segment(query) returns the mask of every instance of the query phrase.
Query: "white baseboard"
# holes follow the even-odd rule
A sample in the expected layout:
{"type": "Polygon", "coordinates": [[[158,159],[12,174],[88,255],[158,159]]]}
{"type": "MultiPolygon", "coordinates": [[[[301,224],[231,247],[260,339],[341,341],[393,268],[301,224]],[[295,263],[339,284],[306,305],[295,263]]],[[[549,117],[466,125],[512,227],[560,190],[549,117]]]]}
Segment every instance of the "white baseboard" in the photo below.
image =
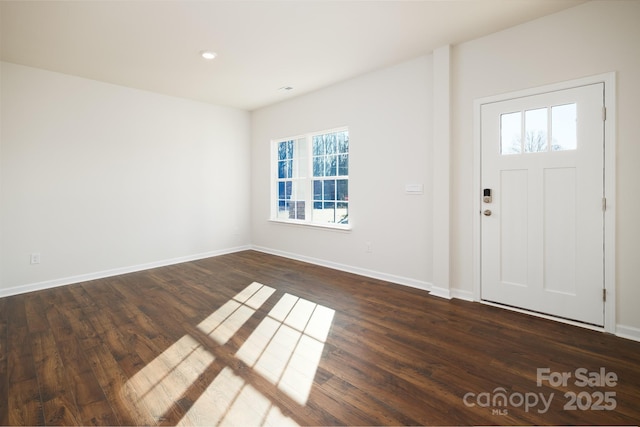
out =
{"type": "Polygon", "coordinates": [[[452,299],[452,296],[453,297],[449,288],[445,288],[434,286],[431,287],[430,293],[431,295],[446,299],[452,299]]]}
{"type": "Polygon", "coordinates": [[[112,269],[62,278],[18,286],[6,289],[0,289],[0,298],[29,292],[47,289],[83,282],[135,272],[192,261],[232,253],[252,249],[248,244],[244,246],[236,247],[196,254],[164,260],[131,266],[112,269]]]}
{"type": "Polygon", "coordinates": [[[450,293],[452,298],[473,302],[475,301],[472,291],[463,290],[459,289],[450,289],[450,293]]]}
{"type": "Polygon", "coordinates": [[[447,299],[459,299],[472,302],[475,301],[473,297],[473,292],[464,290],[449,288],[445,288],[433,286],[430,291],[431,295],[447,299]]]}
{"type": "Polygon", "coordinates": [[[372,270],[356,267],[315,258],[264,247],[258,246],[252,246],[252,249],[257,251],[313,264],[359,275],[398,284],[427,291],[431,291],[432,287],[431,283],[414,279],[384,273],[372,270]]]}
{"type": "Polygon", "coordinates": [[[616,330],[615,335],[624,338],[640,342],[640,328],[622,325],[616,325],[616,330]]]}

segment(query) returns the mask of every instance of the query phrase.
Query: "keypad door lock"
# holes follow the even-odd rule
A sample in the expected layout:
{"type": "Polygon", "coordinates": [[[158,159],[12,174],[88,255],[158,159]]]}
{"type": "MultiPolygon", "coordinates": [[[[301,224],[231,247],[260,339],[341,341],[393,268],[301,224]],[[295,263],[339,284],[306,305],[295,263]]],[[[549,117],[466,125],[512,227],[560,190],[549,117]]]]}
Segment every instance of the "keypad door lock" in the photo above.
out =
{"type": "Polygon", "coordinates": [[[492,190],[488,188],[485,188],[483,191],[483,202],[486,203],[492,203],[492,190]]]}

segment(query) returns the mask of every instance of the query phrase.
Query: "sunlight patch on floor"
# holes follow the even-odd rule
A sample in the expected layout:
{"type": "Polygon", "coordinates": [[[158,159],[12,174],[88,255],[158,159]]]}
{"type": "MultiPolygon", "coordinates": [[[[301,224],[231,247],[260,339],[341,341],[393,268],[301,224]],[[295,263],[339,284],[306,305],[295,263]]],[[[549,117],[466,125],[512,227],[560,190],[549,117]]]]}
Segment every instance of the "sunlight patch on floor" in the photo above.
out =
{"type": "MultiPolygon", "coordinates": [[[[214,365],[215,357],[206,347],[206,337],[211,338],[211,347],[224,346],[274,293],[274,288],[253,282],[197,325],[197,329],[206,335],[201,343],[189,334],[182,337],[129,379],[121,391],[122,397],[153,417],[149,424],[178,418],[185,405],[189,408],[180,420],[179,425],[232,425],[245,426],[262,425],[292,427],[297,425],[293,419],[284,415],[276,401],[256,389],[257,385],[247,383],[238,367],[214,365]],[[210,369],[222,369],[209,384],[202,384],[202,375],[210,369]],[[191,405],[187,396],[193,395],[195,386],[198,397],[191,405]]],[[[235,357],[256,372],[299,405],[304,406],[308,399],[335,313],[332,309],[287,293],[282,296],[236,352],[235,357]]]]}
{"type": "Polygon", "coordinates": [[[205,392],[194,404],[178,424],[184,426],[188,425],[254,426],[295,427],[299,426],[292,419],[283,415],[279,408],[252,386],[245,383],[243,379],[235,374],[231,368],[225,367],[209,386],[205,392]]]}
{"type": "Polygon", "coordinates": [[[278,302],[248,338],[235,355],[298,403],[304,405],[307,401],[333,319],[336,311],[290,294],[285,294],[278,302]]]}
{"type": "Polygon", "coordinates": [[[219,344],[224,345],[264,303],[275,291],[276,289],[254,282],[243,290],[200,323],[197,327],[200,331],[206,334],[219,344]]]}
{"type": "Polygon", "coordinates": [[[160,420],[182,396],[197,379],[214,361],[214,356],[203,348],[191,335],[185,335],[129,379],[127,383],[134,392],[132,396],[136,405],[146,407],[155,420],[160,420]]]}

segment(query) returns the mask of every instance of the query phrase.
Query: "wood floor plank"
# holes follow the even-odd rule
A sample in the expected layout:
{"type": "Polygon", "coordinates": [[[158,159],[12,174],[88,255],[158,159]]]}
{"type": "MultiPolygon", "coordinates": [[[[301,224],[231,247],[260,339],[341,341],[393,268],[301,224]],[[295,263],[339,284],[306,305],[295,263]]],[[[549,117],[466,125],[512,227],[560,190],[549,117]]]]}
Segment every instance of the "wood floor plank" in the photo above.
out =
{"type": "Polygon", "coordinates": [[[82,424],[75,398],[69,386],[66,375],[65,367],[60,356],[59,351],[53,335],[47,332],[36,332],[31,335],[33,346],[33,354],[43,405],[45,421],[46,425],[78,425],[82,424]]]}
{"type": "MultiPolygon", "coordinates": [[[[69,311],[68,321],[74,333],[74,338],[77,339],[79,346],[83,349],[87,349],[101,344],[102,340],[89,320],[88,314],[81,308],[70,308],[69,311]]],[[[88,313],[94,314],[93,310],[88,313]]]]}
{"type": "Polygon", "coordinates": [[[9,398],[8,394],[9,388],[8,361],[8,329],[7,304],[8,298],[2,298],[0,301],[0,425],[9,425],[9,414],[8,410],[9,404],[9,398]]]}
{"type": "Polygon", "coordinates": [[[7,394],[7,406],[9,425],[44,425],[44,415],[41,396],[36,374],[25,306],[25,298],[21,296],[13,296],[5,299],[5,306],[7,313],[7,382],[8,387],[7,394]]]}
{"type": "Polygon", "coordinates": [[[16,382],[10,384],[10,392],[8,395],[8,425],[21,426],[40,426],[45,425],[44,414],[37,381],[34,377],[33,379],[16,382]]]}
{"type": "Polygon", "coordinates": [[[49,330],[50,326],[46,314],[46,310],[44,305],[42,302],[42,294],[38,293],[30,293],[24,297],[25,311],[25,316],[27,320],[28,328],[30,333],[44,332],[49,330]]]}
{"type": "Polygon", "coordinates": [[[70,391],[74,397],[79,411],[79,415],[83,425],[119,425],[120,421],[107,400],[103,390],[96,378],[86,355],[86,347],[81,346],[78,340],[74,339],[59,343],[60,356],[65,369],[65,374],[70,391]]]}
{"type": "Polygon", "coordinates": [[[156,425],[238,423],[245,425],[498,425],[572,424],[633,425],[640,420],[640,343],[605,334],[476,303],[431,297],[426,292],[254,251],[236,253],[63,287],[0,299],[0,379],[0,424],[25,425],[59,424],[78,425],[156,425]],[[311,347],[322,349],[317,366],[295,365],[294,360],[315,364],[312,354],[293,356],[299,344],[308,339],[302,307],[291,320],[273,318],[271,312],[286,296],[307,306],[317,304],[335,311],[326,340],[311,347]],[[602,368],[619,376],[615,387],[579,387],[571,380],[565,385],[536,384],[538,367],[557,372],[572,372],[582,367],[593,373],[602,368]],[[496,389],[517,397],[532,392],[554,397],[547,412],[512,404],[500,407],[465,404],[466,394],[490,396],[496,389]],[[566,393],[615,392],[616,410],[566,410],[566,393]],[[241,349],[265,323],[290,330],[298,345],[262,331],[265,348],[255,347],[254,361],[279,355],[268,363],[247,362],[239,356],[241,349]],[[255,281],[273,288],[273,293],[257,305],[248,306],[245,298],[232,303],[247,315],[210,317],[255,281]],[[284,376],[301,377],[314,374],[308,397],[301,402],[292,383],[283,386],[284,376]],[[206,318],[209,325],[233,332],[224,342],[217,341],[211,331],[198,328],[206,318]]]}
{"type": "Polygon", "coordinates": [[[119,364],[114,358],[107,345],[105,344],[98,346],[89,348],[85,353],[92,367],[93,372],[105,393],[107,400],[117,415],[121,425],[156,425],[157,421],[151,414],[148,407],[142,404],[137,403],[138,394],[132,388],[128,382],[129,376],[123,372],[119,364]]]}

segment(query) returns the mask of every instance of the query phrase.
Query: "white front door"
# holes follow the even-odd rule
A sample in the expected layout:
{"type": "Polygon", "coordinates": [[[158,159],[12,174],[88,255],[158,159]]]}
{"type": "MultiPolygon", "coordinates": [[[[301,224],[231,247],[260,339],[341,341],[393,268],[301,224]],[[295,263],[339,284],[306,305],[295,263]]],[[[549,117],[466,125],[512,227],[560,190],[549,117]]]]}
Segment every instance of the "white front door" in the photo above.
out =
{"type": "Polygon", "coordinates": [[[481,105],[481,179],[483,194],[481,228],[481,299],[488,301],[600,326],[604,325],[604,250],[604,216],[603,212],[604,178],[604,83],[598,83],[573,88],[485,104],[481,105]],[[483,198],[490,192],[491,200],[483,198]]]}

